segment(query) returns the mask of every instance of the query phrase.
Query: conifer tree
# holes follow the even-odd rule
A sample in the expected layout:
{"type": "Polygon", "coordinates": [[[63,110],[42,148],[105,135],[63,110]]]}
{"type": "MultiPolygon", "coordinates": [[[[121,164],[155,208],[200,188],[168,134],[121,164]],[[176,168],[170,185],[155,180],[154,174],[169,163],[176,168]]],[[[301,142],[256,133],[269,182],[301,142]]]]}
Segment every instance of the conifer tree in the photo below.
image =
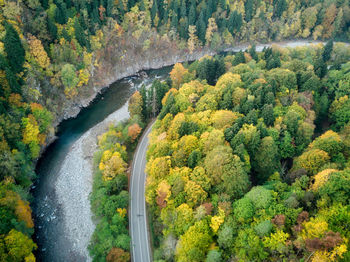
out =
{"type": "Polygon", "coordinates": [[[189,25],[195,25],[196,17],[196,8],[195,3],[192,3],[190,8],[188,17],[189,25]]]}
{"type": "Polygon", "coordinates": [[[239,32],[243,22],[242,19],[242,15],[235,10],[236,11],[231,12],[228,23],[228,28],[231,33],[234,34],[235,32],[239,32]]]}
{"type": "Polygon", "coordinates": [[[51,36],[51,40],[54,41],[56,38],[57,40],[57,27],[55,23],[54,19],[52,19],[52,18],[48,16],[47,19],[47,26],[50,36],[51,36]]]}
{"type": "Polygon", "coordinates": [[[55,19],[57,23],[62,24],[62,25],[67,23],[67,10],[65,2],[59,1],[57,3],[57,8],[55,10],[55,19]]]}
{"type": "Polygon", "coordinates": [[[49,1],[47,0],[40,0],[40,2],[42,6],[45,10],[47,9],[49,5],[49,1]]]}
{"type": "Polygon", "coordinates": [[[205,43],[206,24],[204,18],[204,11],[202,10],[198,18],[198,20],[196,26],[198,31],[197,32],[198,38],[203,42],[201,43],[205,43]]]}
{"type": "Polygon", "coordinates": [[[4,41],[5,53],[6,51],[8,61],[11,68],[15,73],[19,73],[23,70],[23,66],[25,59],[25,51],[23,47],[22,43],[17,32],[13,27],[13,26],[7,23],[6,23],[5,27],[6,31],[4,41]]]}
{"type": "Polygon", "coordinates": [[[330,60],[332,51],[333,49],[333,40],[329,40],[331,41],[328,41],[326,45],[324,46],[322,56],[324,62],[326,62],[330,60]]]}
{"type": "Polygon", "coordinates": [[[254,43],[249,50],[249,53],[254,60],[257,61],[258,61],[258,56],[256,52],[255,45],[254,43]]]}
{"type": "Polygon", "coordinates": [[[249,22],[252,18],[253,14],[254,0],[247,0],[245,4],[245,21],[249,22]]]}
{"type": "Polygon", "coordinates": [[[288,6],[286,0],[276,0],[278,1],[274,1],[275,6],[274,9],[274,16],[278,18],[281,17],[282,13],[286,10],[288,6]]]}
{"type": "Polygon", "coordinates": [[[84,47],[85,46],[87,46],[87,42],[85,34],[80,24],[78,19],[75,19],[74,24],[74,29],[76,38],[80,45],[84,47]]]}
{"type": "Polygon", "coordinates": [[[151,15],[152,23],[154,26],[154,21],[156,16],[158,12],[158,9],[157,0],[154,0],[152,6],[151,11],[151,15]]]}
{"type": "Polygon", "coordinates": [[[182,1],[180,9],[180,12],[181,18],[186,18],[187,15],[187,11],[186,2],[187,1],[183,0],[182,1]]]}

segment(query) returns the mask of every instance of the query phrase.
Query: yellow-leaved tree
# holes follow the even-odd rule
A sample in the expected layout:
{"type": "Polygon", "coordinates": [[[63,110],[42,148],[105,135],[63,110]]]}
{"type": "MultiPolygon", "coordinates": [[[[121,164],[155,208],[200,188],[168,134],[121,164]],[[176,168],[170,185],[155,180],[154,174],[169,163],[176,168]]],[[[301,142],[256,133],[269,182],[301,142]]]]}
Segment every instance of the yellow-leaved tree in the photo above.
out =
{"type": "Polygon", "coordinates": [[[181,63],[176,63],[173,68],[171,72],[170,73],[170,77],[172,81],[173,85],[175,88],[179,88],[182,83],[183,83],[183,79],[185,74],[189,72],[188,71],[181,63]]]}
{"type": "Polygon", "coordinates": [[[218,213],[217,215],[212,217],[211,219],[211,223],[210,225],[214,233],[217,233],[220,227],[223,223],[225,218],[225,213],[223,209],[219,207],[218,209],[218,213]]]}
{"type": "Polygon", "coordinates": [[[28,40],[30,51],[30,52],[33,56],[41,68],[46,69],[49,67],[50,63],[50,59],[47,54],[40,40],[38,39],[34,36],[30,34],[28,34],[28,40]]]}
{"type": "Polygon", "coordinates": [[[187,43],[190,54],[192,54],[195,49],[196,49],[199,44],[199,41],[197,36],[196,33],[197,30],[195,25],[190,25],[188,30],[189,34],[189,38],[187,43]]]}
{"type": "Polygon", "coordinates": [[[132,118],[136,115],[142,117],[142,113],[143,101],[142,97],[139,91],[135,91],[131,97],[129,101],[128,108],[129,114],[130,112],[130,117],[132,118]]]}
{"type": "Polygon", "coordinates": [[[103,179],[106,181],[111,180],[116,176],[125,173],[127,165],[122,158],[121,153],[117,152],[112,153],[110,150],[106,150],[103,154],[99,165],[99,169],[101,170],[103,175],[103,179]]]}

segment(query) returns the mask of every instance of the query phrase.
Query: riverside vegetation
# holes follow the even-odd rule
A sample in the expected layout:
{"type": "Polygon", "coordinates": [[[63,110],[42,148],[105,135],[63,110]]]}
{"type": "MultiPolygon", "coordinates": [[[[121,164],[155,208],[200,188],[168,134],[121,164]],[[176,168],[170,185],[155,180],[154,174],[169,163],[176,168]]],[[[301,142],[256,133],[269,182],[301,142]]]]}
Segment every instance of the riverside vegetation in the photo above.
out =
{"type": "MultiPolygon", "coordinates": [[[[54,128],[63,117],[64,105],[78,103],[82,97],[94,92],[95,78],[99,80],[111,64],[122,63],[128,52],[134,52],[140,55],[164,45],[170,48],[192,52],[203,47],[217,49],[242,41],[254,40],[259,41],[279,40],[287,38],[308,38],[319,39],[336,38],[349,39],[350,10],[348,1],[288,1],[284,0],[274,1],[206,1],[119,1],[105,0],[101,1],[55,0],[0,0],[0,189],[0,259],[6,261],[36,261],[33,252],[37,245],[32,241],[33,225],[29,203],[31,199],[29,188],[35,176],[34,165],[43,147],[53,139],[54,128]]],[[[343,99],[338,103],[347,103],[343,99]]]]}
{"type": "Polygon", "coordinates": [[[253,46],[248,51],[222,57],[205,57],[189,65],[176,64],[171,73],[172,87],[163,98],[161,111],[151,133],[148,152],[146,198],[151,211],[155,261],[349,261],[350,179],[349,159],[350,151],[349,79],[350,75],[349,46],[339,49],[330,42],[325,45],[289,49],[276,47],[264,49],[262,53],[256,53],[253,46]],[[338,56],[336,49],[347,54],[338,56]]]}
{"type": "Polygon", "coordinates": [[[125,122],[118,123],[116,126],[110,126],[109,130],[103,134],[98,139],[98,144],[99,148],[94,157],[94,182],[91,200],[92,210],[96,216],[97,224],[95,231],[90,244],[89,249],[94,261],[130,261],[130,239],[128,229],[128,207],[129,203],[128,182],[129,171],[127,162],[129,157],[134,151],[143,129],[153,110],[157,113],[162,99],[169,88],[168,84],[156,81],[147,89],[143,86],[140,90],[135,92],[130,99],[128,108],[130,115],[130,119],[125,122]],[[155,99],[155,105],[153,102],[153,96],[155,99]]]}

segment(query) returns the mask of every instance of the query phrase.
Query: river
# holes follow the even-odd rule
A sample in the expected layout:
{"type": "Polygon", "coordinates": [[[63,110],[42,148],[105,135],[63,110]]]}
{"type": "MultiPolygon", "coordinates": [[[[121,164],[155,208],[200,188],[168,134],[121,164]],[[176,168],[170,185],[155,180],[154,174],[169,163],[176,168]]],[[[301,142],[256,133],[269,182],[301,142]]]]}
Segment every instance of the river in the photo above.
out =
{"type": "MultiPolygon", "coordinates": [[[[96,137],[108,128],[110,123],[128,119],[127,102],[132,93],[143,84],[148,85],[157,77],[165,78],[168,74],[172,67],[166,67],[161,69],[147,71],[148,77],[144,79],[137,77],[128,77],[114,83],[100,95],[86,108],[82,110],[76,118],[63,121],[59,126],[57,134],[58,138],[54,143],[49,146],[37,164],[36,172],[38,177],[34,184],[32,191],[35,200],[32,205],[35,224],[35,240],[38,245],[36,256],[38,261],[58,262],[65,261],[91,261],[87,249],[88,244],[95,227],[90,209],[89,194],[92,188],[92,157],[96,148],[96,137]]],[[[311,44],[306,41],[292,41],[278,44],[282,46],[295,47],[311,44]]],[[[240,50],[244,50],[248,47],[243,45],[225,50],[236,52],[240,50]]],[[[261,51],[263,47],[268,45],[256,45],[257,51],[261,51]]]]}
{"type": "Polygon", "coordinates": [[[128,118],[128,100],[132,93],[143,84],[148,85],[156,78],[166,78],[171,68],[166,67],[162,69],[147,71],[148,77],[144,79],[140,77],[128,77],[114,83],[100,95],[86,108],[82,110],[76,118],[63,121],[59,126],[57,134],[58,139],[49,146],[37,164],[36,172],[38,177],[32,189],[35,200],[32,205],[35,224],[35,240],[38,244],[37,261],[59,262],[64,261],[91,261],[87,249],[88,244],[95,227],[92,218],[92,214],[90,210],[89,194],[92,188],[92,157],[96,149],[96,137],[107,129],[110,123],[120,121],[128,118]]]}

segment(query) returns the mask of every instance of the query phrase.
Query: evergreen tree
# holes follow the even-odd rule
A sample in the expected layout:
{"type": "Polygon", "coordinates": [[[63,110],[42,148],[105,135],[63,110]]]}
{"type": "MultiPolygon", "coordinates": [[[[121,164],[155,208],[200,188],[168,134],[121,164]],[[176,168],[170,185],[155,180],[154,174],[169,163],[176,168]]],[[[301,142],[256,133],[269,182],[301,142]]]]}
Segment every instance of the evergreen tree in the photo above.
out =
{"type": "Polygon", "coordinates": [[[164,18],[164,11],[165,13],[164,6],[164,0],[157,0],[157,6],[159,21],[159,26],[164,18]]]}
{"type": "MultiPolygon", "coordinates": [[[[106,8],[105,6],[106,10],[106,16],[111,17],[112,17],[112,12],[114,4],[114,0],[107,0],[106,3],[106,8]]],[[[143,2],[142,0],[141,2],[143,2]]]]}
{"type": "Polygon", "coordinates": [[[85,34],[80,24],[78,19],[76,18],[74,22],[74,29],[76,38],[79,43],[82,47],[87,46],[87,42],[85,34]]]}
{"type": "Polygon", "coordinates": [[[326,62],[330,60],[332,51],[333,51],[333,40],[329,40],[331,41],[328,41],[326,45],[324,46],[322,56],[324,62],[326,62]]]}
{"type": "Polygon", "coordinates": [[[224,10],[226,9],[226,0],[219,0],[219,5],[223,11],[224,10]]]}
{"type": "Polygon", "coordinates": [[[186,17],[185,18],[181,18],[179,22],[179,33],[180,37],[184,39],[188,39],[188,21],[186,17]]]}
{"type": "Polygon", "coordinates": [[[67,10],[65,2],[59,1],[57,3],[57,8],[55,10],[55,21],[60,24],[62,24],[62,25],[67,23],[67,10]]]}
{"type": "Polygon", "coordinates": [[[133,7],[134,7],[136,3],[135,0],[128,0],[127,2],[128,10],[129,10],[133,7]]]}
{"type": "Polygon", "coordinates": [[[140,87],[140,92],[142,99],[143,102],[142,107],[142,115],[144,120],[146,121],[148,119],[148,115],[147,110],[148,106],[147,91],[144,85],[142,85],[141,89],[140,87]]]}
{"type": "Polygon", "coordinates": [[[187,18],[187,11],[186,2],[187,1],[183,0],[182,1],[180,9],[180,14],[181,18],[187,18]]]}
{"type": "Polygon", "coordinates": [[[245,20],[248,22],[252,19],[253,13],[254,4],[254,0],[247,0],[245,4],[245,20]]]}
{"type": "Polygon", "coordinates": [[[278,18],[280,18],[282,14],[287,8],[288,6],[286,0],[276,0],[278,1],[274,1],[275,6],[274,7],[274,16],[278,18]]]}
{"type": "Polygon", "coordinates": [[[207,4],[202,8],[205,9],[205,20],[207,26],[208,23],[208,19],[212,16],[213,10],[212,6],[210,5],[212,4],[211,0],[209,0],[208,3],[209,4],[207,4]]]}
{"type": "Polygon", "coordinates": [[[176,14],[178,18],[179,16],[179,5],[178,1],[172,1],[171,4],[171,8],[173,12],[173,14],[176,14]]]}
{"type": "Polygon", "coordinates": [[[154,26],[154,20],[158,12],[158,9],[157,0],[154,0],[152,6],[151,11],[151,15],[152,23],[154,26]]]}
{"type": "Polygon", "coordinates": [[[280,56],[279,53],[276,52],[272,54],[273,55],[269,57],[266,64],[266,68],[270,70],[271,69],[276,68],[281,66],[280,56]]]}
{"type": "Polygon", "coordinates": [[[66,4],[66,8],[69,9],[73,6],[72,0],[64,0],[65,4],[66,4]]]}
{"type": "MultiPolygon", "coordinates": [[[[16,77],[16,76],[9,66],[9,64],[5,58],[5,57],[0,54],[0,70],[5,71],[6,79],[10,86],[13,93],[21,93],[21,89],[16,77]]],[[[0,88],[0,97],[6,97],[10,94],[3,89],[5,88],[0,88]]]]}
{"type": "Polygon", "coordinates": [[[171,22],[171,27],[177,30],[178,22],[178,17],[176,13],[173,13],[172,19],[171,22]]]}
{"type": "Polygon", "coordinates": [[[66,32],[65,28],[63,28],[62,33],[63,38],[67,41],[70,42],[71,40],[71,38],[67,31],[66,32]]]}
{"type": "Polygon", "coordinates": [[[81,26],[84,31],[89,29],[88,28],[86,21],[85,23],[85,19],[83,15],[80,15],[79,18],[79,22],[81,26]]]}
{"type": "Polygon", "coordinates": [[[53,41],[57,39],[57,27],[54,20],[48,16],[47,19],[47,26],[49,33],[51,37],[52,42],[53,41]]]}
{"type": "Polygon", "coordinates": [[[231,12],[228,23],[228,27],[229,31],[233,34],[236,32],[239,32],[243,22],[242,17],[242,15],[235,10],[236,11],[231,12]]]}
{"type": "Polygon", "coordinates": [[[196,19],[196,7],[195,3],[192,3],[189,11],[188,19],[189,25],[195,25],[196,19]]]}
{"type": "MultiPolygon", "coordinates": [[[[143,0],[142,2],[141,0],[139,7],[140,11],[146,11],[145,5],[143,0]]],[[[119,2],[121,1],[118,1],[119,5],[120,3],[119,2]]]]}
{"type": "Polygon", "coordinates": [[[23,66],[25,59],[25,51],[23,47],[22,43],[17,32],[13,27],[11,24],[6,23],[5,25],[6,33],[4,39],[4,46],[8,61],[11,68],[13,72],[18,73],[22,71],[23,70],[23,66]]]}
{"type": "Polygon", "coordinates": [[[19,80],[9,67],[5,69],[6,78],[11,88],[11,91],[14,93],[21,93],[21,86],[19,82],[19,80]]]}
{"type": "Polygon", "coordinates": [[[206,24],[204,20],[204,11],[202,10],[198,18],[198,20],[196,25],[197,31],[197,35],[200,41],[201,39],[202,43],[205,43],[206,24]]]}
{"type": "Polygon", "coordinates": [[[234,59],[232,63],[234,66],[239,64],[241,63],[245,63],[245,59],[244,54],[242,51],[238,51],[240,52],[236,53],[234,59]]]}
{"type": "Polygon", "coordinates": [[[248,51],[252,58],[256,61],[258,61],[258,56],[256,51],[255,44],[253,44],[249,50],[250,51],[248,51]]]}
{"type": "Polygon", "coordinates": [[[324,58],[318,58],[315,62],[314,67],[314,71],[316,75],[320,78],[322,78],[327,74],[328,68],[327,70],[327,65],[323,59],[324,58]]]}
{"type": "MultiPolygon", "coordinates": [[[[124,6],[122,1],[118,1],[118,20],[120,23],[123,19],[125,12],[124,6]]],[[[143,11],[142,9],[141,11],[143,11]]]]}
{"type": "Polygon", "coordinates": [[[40,2],[42,6],[45,10],[47,9],[49,5],[49,1],[47,0],[40,0],[40,2]]]}
{"type": "Polygon", "coordinates": [[[271,55],[272,57],[272,48],[270,47],[266,48],[264,47],[263,51],[264,55],[264,59],[267,61],[268,60],[271,55]]]}
{"type": "Polygon", "coordinates": [[[169,86],[165,83],[163,83],[158,80],[157,80],[153,82],[152,87],[153,88],[155,89],[155,93],[156,107],[156,111],[159,112],[160,112],[162,108],[162,104],[161,102],[163,98],[169,89],[169,86]]]}

